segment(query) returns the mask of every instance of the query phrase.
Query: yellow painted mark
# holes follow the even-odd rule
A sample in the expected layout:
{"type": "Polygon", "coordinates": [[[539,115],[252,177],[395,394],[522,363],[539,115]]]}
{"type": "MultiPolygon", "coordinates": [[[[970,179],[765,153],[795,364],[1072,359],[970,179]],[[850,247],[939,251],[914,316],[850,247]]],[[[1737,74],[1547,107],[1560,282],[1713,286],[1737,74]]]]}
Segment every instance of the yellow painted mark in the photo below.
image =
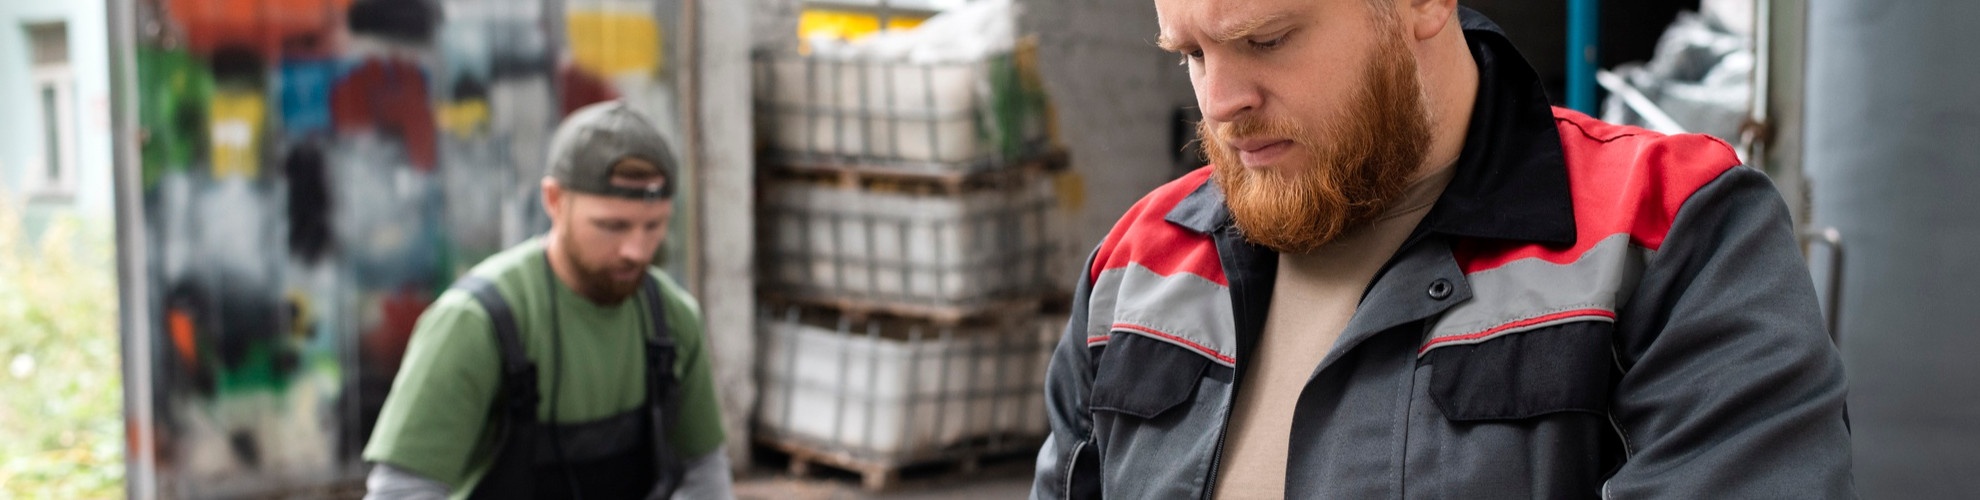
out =
{"type": "Polygon", "coordinates": [[[466,139],[480,135],[489,123],[490,115],[488,103],[483,100],[471,100],[459,102],[441,104],[436,112],[436,120],[442,129],[458,138],[466,139]]]}
{"type": "Polygon", "coordinates": [[[212,156],[212,174],[216,179],[237,176],[253,179],[258,177],[260,163],[259,142],[265,126],[266,104],[264,96],[258,92],[246,91],[223,91],[215,95],[209,106],[209,111],[212,118],[209,133],[212,156]]]}
{"type": "Polygon", "coordinates": [[[1084,204],[1086,192],[1083,177],[1075,172],[1068,170],[1057,174],[1052,178],[1056,195],[1060,202],[1060,208],[1065,211],[1071,212],[1080,210],[1084,204]]]}
{"type": "Polygon", "coordinates": [[[566,21],[571,51],[577,66],[593,74],[607,76],[657,72],[662,63],[663,40],[659,23],[649,15],[616,11],[579,10],[567,13],[566,21]]]}
{"type": "MultiPolygon", "coordinates": [[[[799,32],[800,40],[807,40],[815,36],[826,36],[847,40],[857,40],[879,32],[881,25],[879,17],[873,14],[857,12],[822,9],[805,9],[801,14],[799,21],[799,32]]],[[[886,26],[890,30],[906,30],[920,25],[926,18],[916,16],[891,15],[886,26]]]]}

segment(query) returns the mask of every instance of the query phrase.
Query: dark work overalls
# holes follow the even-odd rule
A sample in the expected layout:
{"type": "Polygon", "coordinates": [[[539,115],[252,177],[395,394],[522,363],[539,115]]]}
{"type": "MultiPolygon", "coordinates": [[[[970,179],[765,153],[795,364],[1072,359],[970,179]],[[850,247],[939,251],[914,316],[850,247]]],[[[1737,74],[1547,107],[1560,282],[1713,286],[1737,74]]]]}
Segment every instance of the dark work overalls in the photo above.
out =
{"type": "Polygon", "coordinates": [[[537,368],[524,352],[513,311],[492,282],[476,276],[465,276],[453,286],[471,293],[489,315],[500,351],[502,371],[499,393],[488,412],[500,438],[495,462],[470,493],[470,499],[553,498],[617,499],[622,498],[667,498],[678,485],[683,469],[667,442],[666,431],[678,410],[678,381],[672,370],[676,354],[656,279],[648,275],[643,281],[640,292],[647,308],[645,346],[646,401],[634,409],[589,422],[559,425],[539,423],[537,416],[539,400],[537,368]]]}

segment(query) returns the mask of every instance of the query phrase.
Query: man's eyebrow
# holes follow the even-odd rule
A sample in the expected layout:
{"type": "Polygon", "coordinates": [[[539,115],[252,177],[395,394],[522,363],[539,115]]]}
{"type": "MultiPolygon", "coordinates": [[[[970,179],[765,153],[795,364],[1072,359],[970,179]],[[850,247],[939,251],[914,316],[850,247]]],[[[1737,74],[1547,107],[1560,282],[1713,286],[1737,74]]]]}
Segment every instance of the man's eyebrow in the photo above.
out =
{"type": "Polygon", "coordinates": [[[1279,21],[1288,17],[1288,13],[1273,13],[1249,19],[1229,26],[1221,32],[1214,34],[1211,39],[1219,43],[1227,42],[1250,36],[1256,31],[1272,23],[1279,21]]]}
{"type": "MultiPolygon", "coordinates": [[[[1210,38],[1217,43],[1224,43],[1250,36],[1260,29],[1268,25],[1287,18],[1289,14],[1281,12],[1259,16],[1229,26],[1220,32],[1215,34],[1210,38]]],[[[1177,40],[1170,38],[1164,33],[1158,33],[1156,37],[1156,45],[1164,50],[1172,52],[1181,52],[1184,44],[1177,40]]]]}

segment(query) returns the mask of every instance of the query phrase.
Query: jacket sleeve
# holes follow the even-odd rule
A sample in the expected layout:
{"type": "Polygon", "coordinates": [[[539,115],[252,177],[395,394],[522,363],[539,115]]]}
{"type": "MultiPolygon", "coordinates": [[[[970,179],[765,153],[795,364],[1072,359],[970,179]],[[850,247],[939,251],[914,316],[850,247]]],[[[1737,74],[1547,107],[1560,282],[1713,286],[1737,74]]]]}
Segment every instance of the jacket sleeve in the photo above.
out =
{"type": "Polygon", "coordinates": [[[725,450],[718,448],[699,457],[685,461],[686,469],[680,486],[669,497],[674,500],[735,499],[731,467],[725,450]]]}
{"type": "Polygon", "coordinates": [[[447,485],[436,480],[422,476],[417,473],[396,467],[388,463],[377,463],[367,476],[365,500],[443,500],[449,497],[451,491],[447,485]]]}
{"type": "Polygon", "coordinates": [[[1048,369],[1045,386],[1046,406],[1051,432],[1038,455],[1035,476],[1030,499],[1100,498],[1098,454],[1093,441],[1091,414],[1088,410],[1088,398],[1093,380],[1093,358],[1086,341],[1086,328],[1092,289],[1091,270],[1093,257],[1089,257],[1086,265],[1080,268],[1080,278],[1075,290],[1069,322],[1062,337],[1055,348],[1048,369]]]}
{"type": "Polygon", "coordinates": [[[1625,444],[1627,459],[1604,485],[1604,498],[1852,498],[1850,438],[1845,415],[1845,381],[1841,359],[1825,332],[1811,280],[1797,247],[1786,208],[1768,178],[1754,169],[1736,166],[1694,193],[1680,208],[1661,247],[1648,258],[1641,282],[1619,316],[1616,361],[1622,371],[1612,403],[1612,415],[1625,444]]]}

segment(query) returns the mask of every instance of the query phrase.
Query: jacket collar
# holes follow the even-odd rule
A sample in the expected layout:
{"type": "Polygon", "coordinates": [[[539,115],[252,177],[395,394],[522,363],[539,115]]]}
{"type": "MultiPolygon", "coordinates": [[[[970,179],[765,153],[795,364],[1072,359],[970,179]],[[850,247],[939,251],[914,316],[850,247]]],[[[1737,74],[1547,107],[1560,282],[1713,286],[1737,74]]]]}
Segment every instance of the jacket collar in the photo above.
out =
{"type": "MultiPolygon", "coordinates": [[[[1472,9],[1460,7],[1460,23],[1480,72],[1478,95],[1452,181],[1415,232],[1435,232],[1455,236],[1525,241],[1566,245],[1575,241],[1572,201],[1559,136],[1547,95],[1535,73],[1495,23],[1472,9]]],[[[1207,235],[1232,222],[1221,191],[1213,181],[1205,181],[1166,215],[1165,220],[1207,235]]]]}

